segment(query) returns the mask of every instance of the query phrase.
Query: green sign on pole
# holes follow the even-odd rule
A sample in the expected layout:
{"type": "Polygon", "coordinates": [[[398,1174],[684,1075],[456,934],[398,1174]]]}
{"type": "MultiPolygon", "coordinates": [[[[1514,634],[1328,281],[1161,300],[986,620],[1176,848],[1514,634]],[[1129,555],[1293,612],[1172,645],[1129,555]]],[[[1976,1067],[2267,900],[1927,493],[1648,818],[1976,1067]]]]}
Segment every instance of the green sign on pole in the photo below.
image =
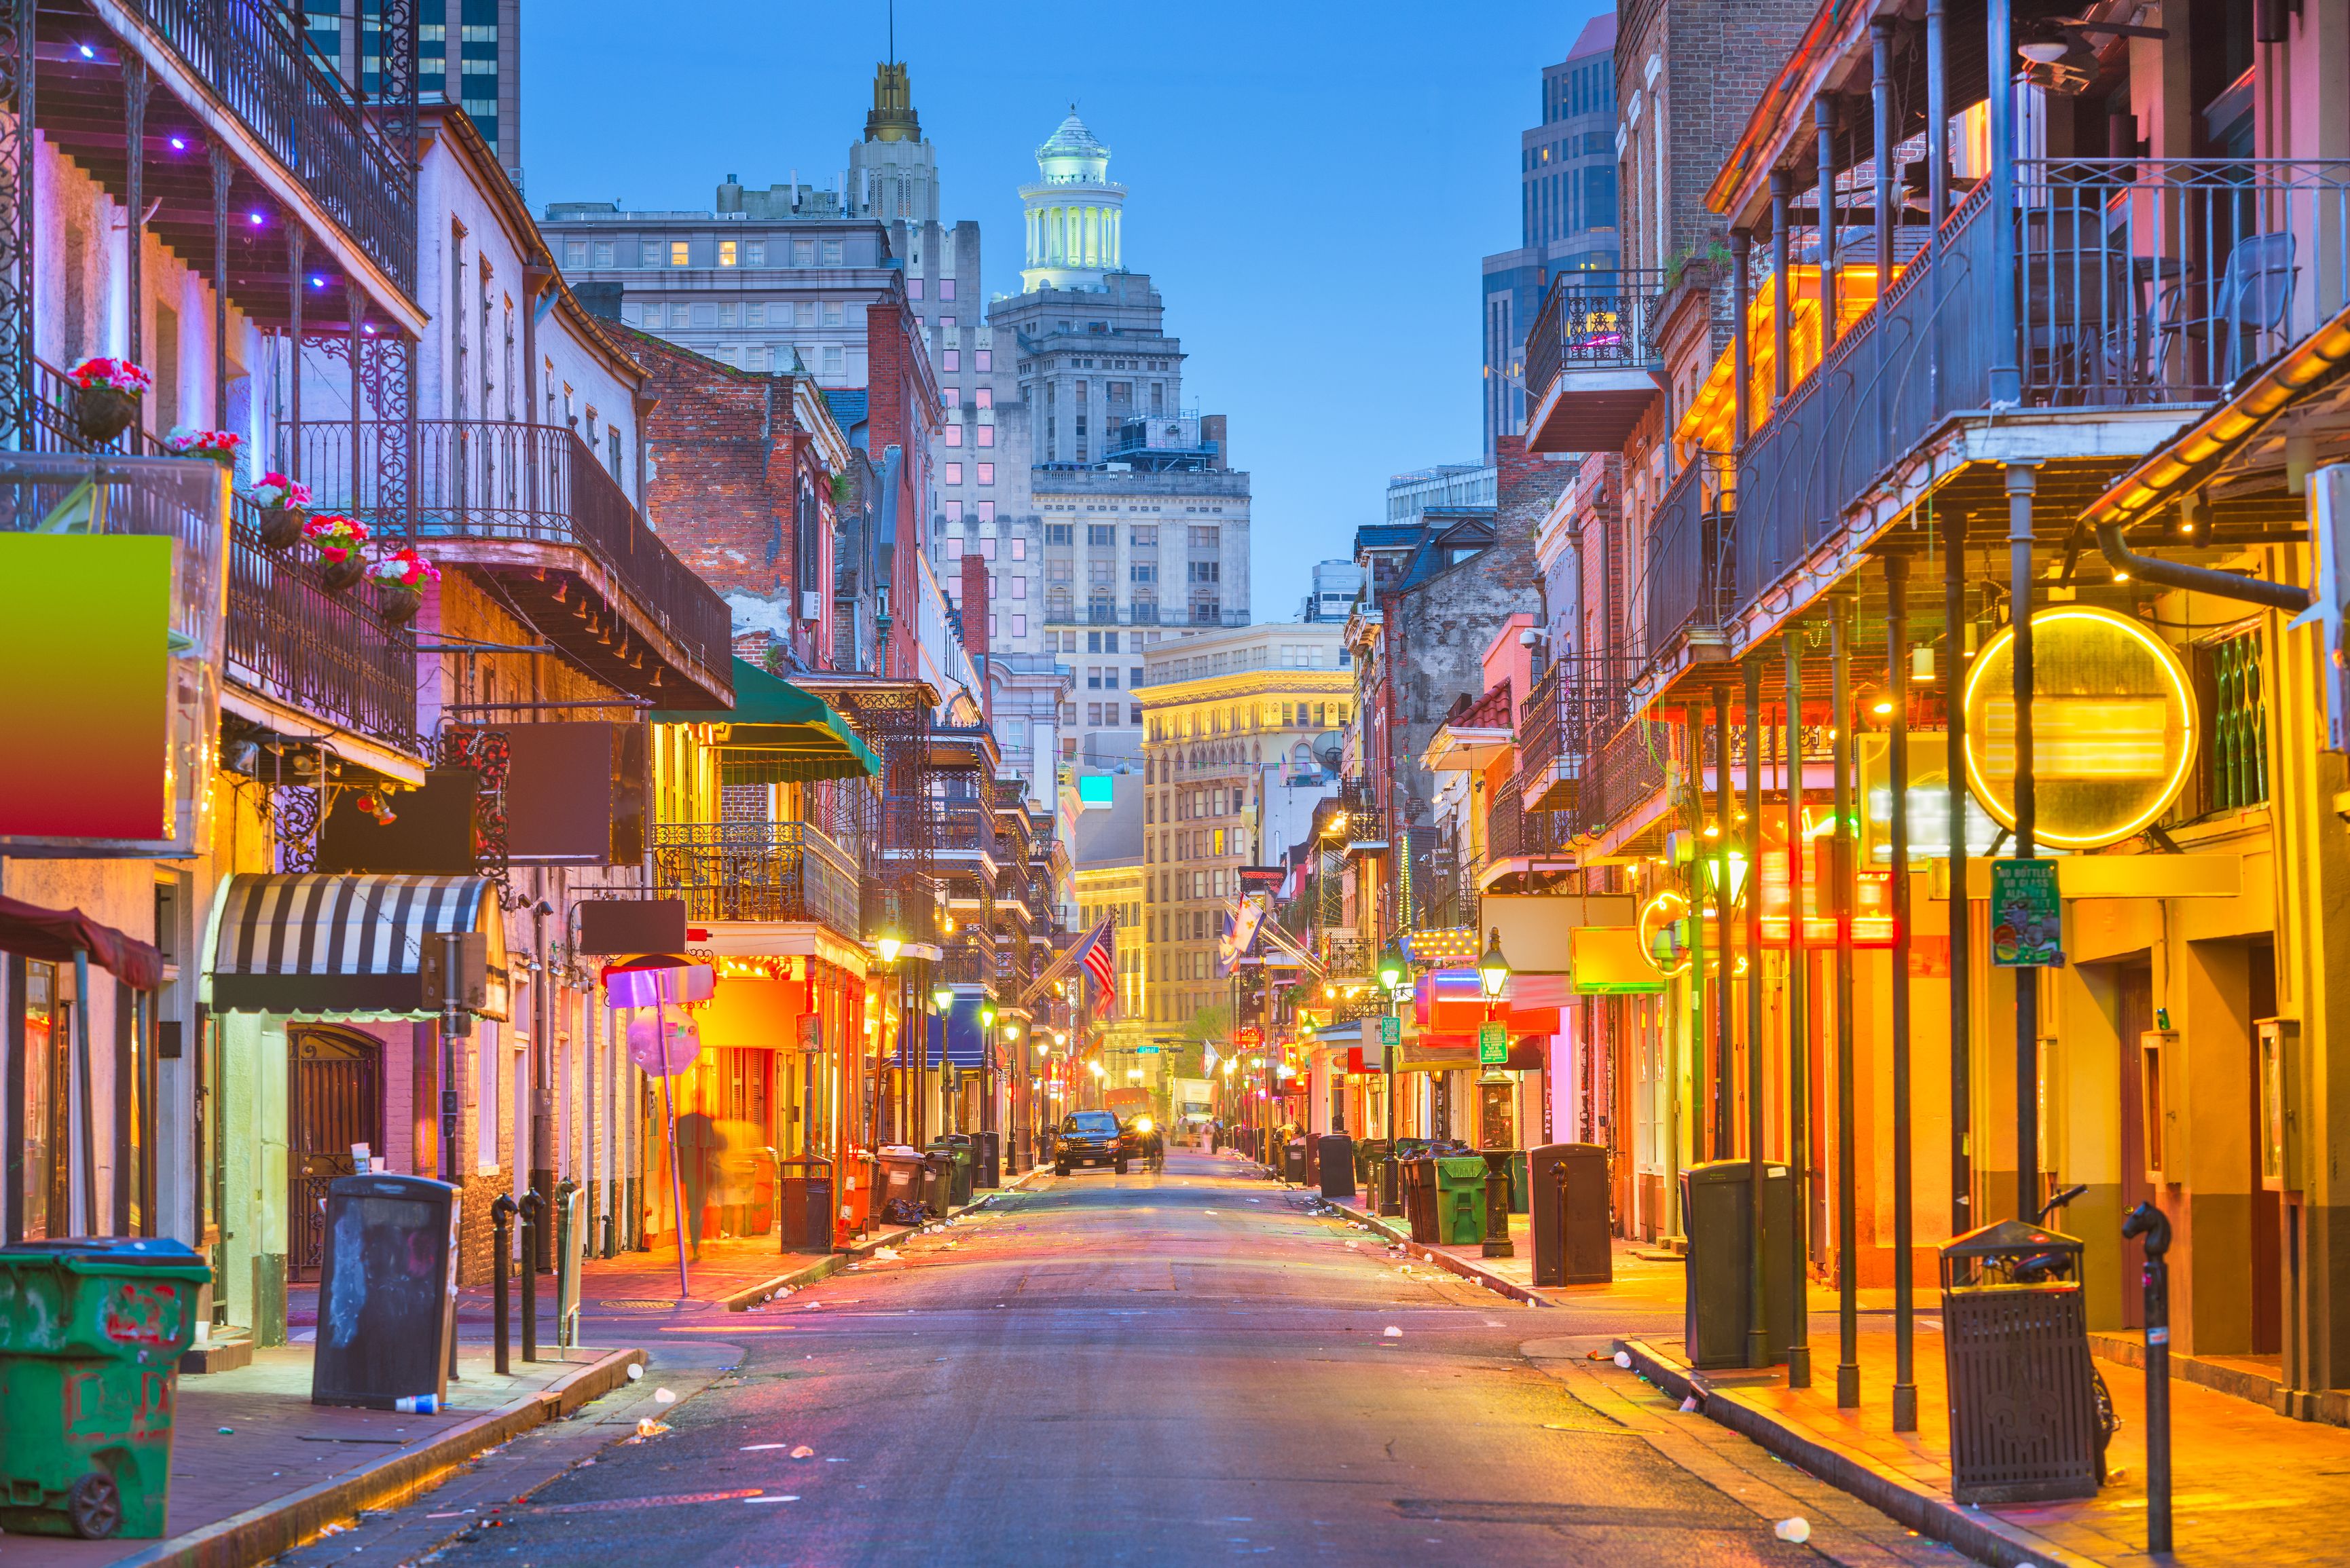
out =
{"type": "Polygon", "coordinates": [[[1506,1024],[1497,1022],[1487,1022],[1481,1026],[1479,1035],[1479,1061],[1481,1064],[1506,1064],[1509,1052],[1506,1024]]]}
{"type": "Polygon", "coordinates": [[[2061,910],[2056,862],[2046,858],[1992,859],[1990,905],[1993,964],[1998,967],[2046,967],[2062,965],[2061,910]]]}
{"type": "Polygon", "coordinates": [[[1379,1019],[1379,1037],[1381,1047],[1391,1050],[1399,1045],[1400,1036],[1400,1020],[1392,1014],[1379,1019]]]}

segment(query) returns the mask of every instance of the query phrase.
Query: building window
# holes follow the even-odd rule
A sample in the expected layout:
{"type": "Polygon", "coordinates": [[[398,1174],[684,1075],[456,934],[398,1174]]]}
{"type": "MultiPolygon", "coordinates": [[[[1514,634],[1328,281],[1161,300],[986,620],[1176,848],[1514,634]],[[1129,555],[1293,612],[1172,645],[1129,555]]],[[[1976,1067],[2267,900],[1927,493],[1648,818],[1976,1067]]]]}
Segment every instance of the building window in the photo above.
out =
{"type": "Polygon", "coordinates": [[[1045,542],[1047,545],[1068,545],[1072,544],[1073,524],[1047,524],[1044,525],[1045,542]]]}
{"type": "Polygon", "coordinates": [[[976,407],[983,409],[993,409],[993,388],[985,386],[975,388],[974,394],[976,407]]]}
{"type": "Polygon", "coordinates": [[[718,244],[718,265],[722,267],[732,267],[738,265],[738,242],[730,239],[720,241],[718,244]]]}
{"type": "Polygon", "coordinates": [[[1157,567],[1155,564],[1138,562],[1131,565],[1129,570],[1129,581],[1137,585],[1154,585],[1157,581],[1157,567]]]}
{"type": "Polygon", "coordinates": [[[1189,527],[1189,545],[1195,548],[1218,548],[1220,531],[1218,525],[1192,525],[1189,527]]]}
{"type": "Polygon", "coordinates": [[[828,266],[840,266],[843,263],[843,242],[837,239],[827,239],[821,242],[822,265],[828,266]]]}
{"type": "Polygon", "coordinates": [[[908,297],[912,300],[921,300],[924,296],[924,280],[919,276],[911,276],[907,279],[906,286],[908,297]]]}
{"type": "Polygon", "coordinates": [[[1015,600],[1024,600],[1027,596],[1028,578],[1024,575],[1015,575],[1012,579],[1012,592],[1010,597],[1015,600]]]}
{"type": "Polygon", "coordinates": [[[806,240],[795,240],[791,243],[791,265],[795,266],[809,266],[815,265],[815,242],[806,240]]]}
{"type": "Polygon", "coordinates": [[[838,376],[845,374],[845,351],[840,346],[827,346],[823,351],[823,369],[825,375],[838,376]]]}
{"type": "Polygon", "coordinates": [[[951,524],[959,524],[962,519],[962,504],[960,500],[951,499],[944,502],[943,506],[946,521],[951,524]]]}
{"type": "Polygon", "coordinates": [[[840,327],[846,325],[844,302],[837,300],[827,300],[823,302],[822,316],[822,324],[827,327],[840,327]]]}
{"type": "Polygon", "coordinates": [[[995,558],[997,541],[992,537],[984,537],[978,541],[979,552],[983,559],[992,561],[995,558]]]}
{"type": "Polygon", "coordinates": [[[983,524],[993,524],[996,516],[996,504],[993,499],[982,498],[975,503],[979,521],[983,524]]]}
{"type": "Polygon", "coordinates": [[[949,348],[941,351],[941,371],[951,374],[959,372],[961,351],[956,348],[949,348]]]}
{"type": "Polygon", "coordinates": [[[963,465],[959,462],[948,462],[941,464],[941,483],[951,485],[961,485],[963,481],[963,465]]]}
{"type": "Polygon", "coordinates": [[[991,462],[982,462],[977,464],[977,483],[983,486],[990,486],[995,483],[995,465],[991,462]]]}
{"type": "Polygon", "coordinates": [[[640,265],[645,267],[657,267],[662,265],[662,249],[660,244],[654,241],[641,242],[640,252],[640,265]]]}
{"type": "Polygon", "coordinates": [[[1087,545],[1094,547],[1110,547],[1115,545],[1115,526],[1110,524],[1088,524],[1087,528],[1087,545]]]}
{"type": "Polygon", "coordinates": [[[671,241],[669,247],[669,265],[672,267],[684,267],[690,265],[690,249],[689,241],[671,241]]]}
{"type": "Polygon", "coordinates": [[[963,445],[962,435],[963,428],[960,423],[945,425],[942,432],[944,444],[950,448],[960,448],[963,445]]]}
{"type": "Polygon", "coordinates": [[[750,241],[743,244],[743,265],[754,266],[762,266],[765,265],[765,245],[764,241],[750,241]]]}
{"type": "Polygon", "coordinates": [[[588,261],[588,243],[581,240],[569,240],[565,242],[564,250],[565,266],[574,268],[586,267],[588,261]]]}
{"type": "Polygon", "coordinates": [[[943,301],[951,301],[956,298],[955,279],[951,276],[941,277],[939,284],[939,298],[943,301]]]}
{"type": "Polygon", "coordinates": [[[980,372],[988,372],[992,370],[992,350],[985,348],[974,349],[974,369],[980,372]]]}
{"type": "Polygon", "coordinates": [[[994,444],[995,429],[992,424],[983,424],[976,427],[977,434],[977,445],[983,449],[992,449],[994,444]]]}
{"type": "Polygon", "coordinates": [[[1024,614],[1015,614],[1011,617],[1012,634],[1014,638],[1024,637],[1027,631],[1027,619],[1024,614]]]}
{"type": "Polygon", "coordinates": [[[944,556],[951,561],[960,559],[964,548],[964,541],[961,536],[950,535],[944,539],[944,556]]]}

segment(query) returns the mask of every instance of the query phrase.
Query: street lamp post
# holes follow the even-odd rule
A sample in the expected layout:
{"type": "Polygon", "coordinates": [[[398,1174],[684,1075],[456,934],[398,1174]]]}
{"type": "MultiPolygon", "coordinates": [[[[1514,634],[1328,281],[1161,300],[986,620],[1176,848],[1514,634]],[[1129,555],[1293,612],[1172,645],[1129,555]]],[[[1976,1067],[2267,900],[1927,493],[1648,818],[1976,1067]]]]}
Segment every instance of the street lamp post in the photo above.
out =
{"type": "MultiPolygon", "coordinates": [[[[1382,1039],[1382,1054],[1386,1082],[1387,1152],[1382,1167],[1378,1212],[1383,1217],[1401,1216],[1403,1210],[1400,1199],[1399,1164],[1397,1153],[1399,1132],[1395,1062],[1400,1042],[1391,1044],[1382,1039]]],[[[1391,947],[1380,961],[1378,976],[1383,995],[1388,999],[1390,1017],[1395,1016],[1407,969],[1399,949],[1391,947]]]]}
{"type": "MultiPolygon", "coordinates": [[[[1487,1166],[1485,1190],[1486,1210],[1482,1255],[1488,1257],[1513,1257],[1514,1252],[1509,1229],[1509,1166],[1512,1151],[1505,1142],[1503,1147],[1481,1149],[1487,1166]]],[[[1498,928],[1490,931],[1488,946],[1479,961],[1478,971],[1488,1023],[1494,1006],[1508,985],[1511,970],[1498,942],[1498,928]]],[[[1481,1085],[1497,1080],[1505,1085],[1511,1082],[1504,1064],[1495,1064],[1490,1075],[1481,1076],[1481,1085]]]]}

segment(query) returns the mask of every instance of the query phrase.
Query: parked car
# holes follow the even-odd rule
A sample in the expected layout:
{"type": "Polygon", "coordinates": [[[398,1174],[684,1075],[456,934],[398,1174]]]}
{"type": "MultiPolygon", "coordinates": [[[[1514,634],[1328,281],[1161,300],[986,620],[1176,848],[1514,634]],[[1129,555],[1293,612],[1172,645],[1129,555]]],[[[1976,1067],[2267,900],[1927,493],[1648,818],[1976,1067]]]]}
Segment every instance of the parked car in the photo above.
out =
{"type": "Polygon", "coordinates": [[[1054,1150],[1054,1171],[1056,1176],[1067,1176],[1077,1166],[1109,1166],[1118,1174],[1126,1174],[1128,1156],[1123,1144],[1123,1130],[1116,1116],[1107,1112],[1082,1111],[1067,1114],[1059,1126],[1054,1150]]]}

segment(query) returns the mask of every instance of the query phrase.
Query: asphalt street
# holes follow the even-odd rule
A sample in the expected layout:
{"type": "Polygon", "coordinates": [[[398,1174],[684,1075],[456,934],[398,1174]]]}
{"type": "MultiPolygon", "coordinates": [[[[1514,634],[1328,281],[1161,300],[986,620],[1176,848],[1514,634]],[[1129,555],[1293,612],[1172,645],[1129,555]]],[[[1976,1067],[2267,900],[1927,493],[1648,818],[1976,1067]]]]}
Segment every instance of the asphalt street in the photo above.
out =
{"type": "MultiPolygon", "coordinates": [[[[295,1555],[296,1563],[603,1564],[1191,1563],[1253,1558],[1336,1563],[1677,1564],[1960,1562],[1791,1469],[1590,1355],[1607,1331],[1564,1311],[1529,1308],[1390,1254],[1383,1243],[1228,1159],[1184,1152],[1160,1176],[1080,1173],[1005,1197],[903,1249],[751,1314],[674,1313],[635,1329],[656,1351],[654,1373],[622,1412],[512,1445],[489,1470],[295,1555]],[[1811,1527],[1808,1545],[1780,1539],[1773,1525],[1798,1515],[1811,1527]],[[695,1393],[657,1405],[647,1387],[672,1380],[695,1393]],[[629,1441],[647,1417],[670,1429],[629,1441]]],[[[608,1343],[629,1332],[610,1319],[590,1327],[608,1343]]]]}

